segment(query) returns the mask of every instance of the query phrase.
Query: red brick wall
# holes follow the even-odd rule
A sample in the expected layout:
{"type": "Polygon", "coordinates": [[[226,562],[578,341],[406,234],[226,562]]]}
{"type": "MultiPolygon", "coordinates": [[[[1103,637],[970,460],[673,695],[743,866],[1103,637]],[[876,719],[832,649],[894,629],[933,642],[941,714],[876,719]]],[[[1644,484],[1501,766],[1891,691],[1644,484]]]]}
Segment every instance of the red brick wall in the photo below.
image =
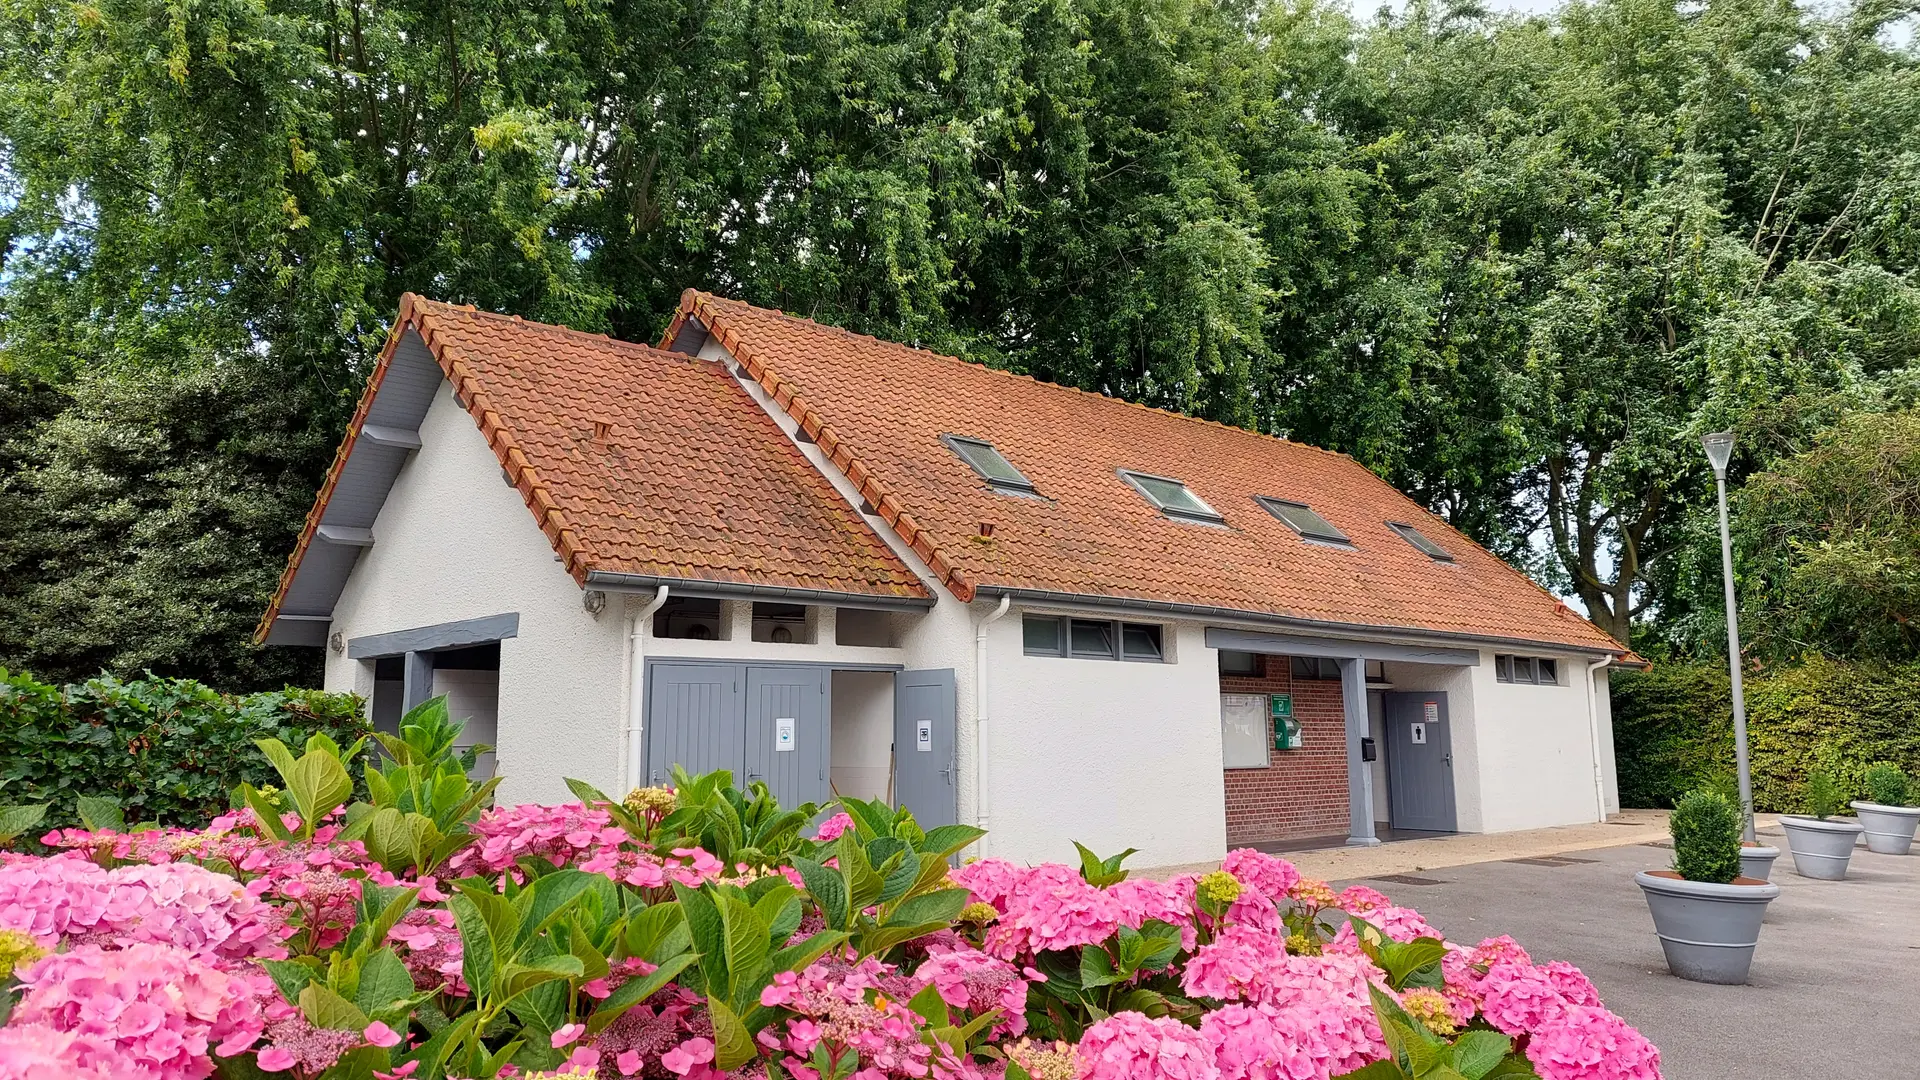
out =
{"type": "Polygon", "coordinates": [[[1345,749],[1345,724],[1341,685],[1338,680],[1292,680],[1290,659],[1282,656],[1262,656],[1266,675],[1259,677],[1220,675],[1220,693],[1292,693],[1294,716],[1301,728],[1302,740],[1300,749],[1271,751],[1267,769],[1225,769],[1226,832],[1229,846],[1307,837],[1345,835],[1351,827],[1345,749]]]}

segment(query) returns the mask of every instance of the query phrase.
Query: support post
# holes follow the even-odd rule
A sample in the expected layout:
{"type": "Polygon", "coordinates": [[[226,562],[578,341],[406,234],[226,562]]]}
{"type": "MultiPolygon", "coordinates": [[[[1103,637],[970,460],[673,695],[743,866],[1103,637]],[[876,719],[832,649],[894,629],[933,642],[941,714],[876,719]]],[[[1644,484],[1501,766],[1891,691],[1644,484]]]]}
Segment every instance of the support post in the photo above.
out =
{"type": "Polygon", "coordinates": [[[1346,844],[1353,846],[1374,846],[1381,842],[1375,832],[1371,766],[1363,760],[1362,742],[1369,734],[1364,659],[1355,657],[1339,659],[1345,724],[1347,765],[1350,802],[1350,834],[1346,844]]]}
{"type": "Polygon", "coordinates": [[[431,652],[410,652],[404,655],[402,715],[429,699],[432,695],[433,671],[433,661],[431,652]]]}

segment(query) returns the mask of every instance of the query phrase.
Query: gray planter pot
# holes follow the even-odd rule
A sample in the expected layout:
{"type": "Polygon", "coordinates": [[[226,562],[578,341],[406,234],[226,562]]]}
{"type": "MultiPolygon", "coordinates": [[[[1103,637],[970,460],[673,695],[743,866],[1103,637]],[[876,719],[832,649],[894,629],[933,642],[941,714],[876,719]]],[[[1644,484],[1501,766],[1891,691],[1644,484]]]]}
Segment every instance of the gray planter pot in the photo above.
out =
{"type": "Polygon", "coordinates": [[[1771,846],[1743,847],[1741,852],[1742,876],[1762,881],[1769,880],[1771,869],[1779,854],[1779,849],[1771,846]]]}
{"type": "Polygon", "coordinates": [[[1864,830],[1858,822],[1841,819],[1822,820],[1809,817],[1783,815],[1779,821],[1785,832],[1797,873],[1804,877],[1827,880],[1839,880],[1845,877],[1848,863],[1857,839],[1864,830]]]}
{"type": "Polygon", "coordinates": [[[1891,806],[1861,801],[1850,802],[1864,831],[1868,849],[1876,853],[1898,855],[1907,855],[1915,837],[1916,826],[1920,824],[1920,808],[1891,806]]]}
{"type": "Polygon", "coordinates": [[[1780,894],[1780,886],[1769,883],[1723,884],[1690,881],[1641,871],[1634,878],[1644,892],[1671,974],[1692,981],[1730,985],[1746,983],[1767,905],[1780,894]]]}

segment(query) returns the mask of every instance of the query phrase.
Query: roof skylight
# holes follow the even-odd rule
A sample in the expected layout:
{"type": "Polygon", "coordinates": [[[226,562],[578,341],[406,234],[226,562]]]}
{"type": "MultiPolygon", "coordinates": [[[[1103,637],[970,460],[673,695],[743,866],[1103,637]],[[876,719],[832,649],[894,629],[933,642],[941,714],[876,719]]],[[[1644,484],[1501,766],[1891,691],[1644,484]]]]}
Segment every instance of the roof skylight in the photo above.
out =
{"type": "Polygon", "coordinates": [[[1224,519],[1221,515],[1192,492],[1179,480],[1126,470],[1119,470],[1119,475],[1161,512],[1178,519],[1220,524],[1224,519]]]}
{"type": "Polygon", "coordinates": [[[1330,523],[1306,504],[1264,496],[1255,496],[1256,501],[1270,513],[1304,538],[1338,544],[1350,544],[1348,536],[1330,523]]]}
{"type": "Polygon", "coordinates": [[[1412,525],[1400,522],[1387,522],[1388,526],[1412,546],[1437,561],[1452,562],[1454,557],[1443,548],[1420,532],[1412,525]]]}
{"type": "Polygon", "coordinates": [[[943,435],[943,442],[993,488],[1004,493],[1036,494],[1035,486],[991,444],[982,440],[952,435],[943,435]]]}

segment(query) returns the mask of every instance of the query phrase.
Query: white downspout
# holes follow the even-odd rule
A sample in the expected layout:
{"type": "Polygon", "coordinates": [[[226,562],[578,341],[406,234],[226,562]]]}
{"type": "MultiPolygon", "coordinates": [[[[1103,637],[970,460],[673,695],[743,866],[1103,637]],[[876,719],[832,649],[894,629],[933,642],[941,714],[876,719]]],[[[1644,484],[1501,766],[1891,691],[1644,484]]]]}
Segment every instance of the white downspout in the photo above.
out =
{"type": "MultiPolygon", "coordinates": [[[[974,676],[975,732],[974,748],[976,792],[976,826],[983,830],[989,829],[988,739],[989,713],[987,702],[988,681],[987,672],[988,648],[988,628],[1009,612],[1011,595],[1002,595],[996,608],[976,622],[974,676]]],[[[987,838],[983,837],[979,843],[980,854],[984,857],[987,851],[987,838]]]]}
{"type": "Polygon", "coordinates": [[[1611,657],[1604,657],[1587,664],[1585,677],[1596,802],[1597,822],[1604,823],[1606,819],[1605,788],[1601,757],[1601,747],[1594,676],[1597,671],[1611,663],[1611,657]]]}
{"type": "Polygon", "coordinates": [[[645,674],[644,667],[644,639],[648,621],[667,600],[669,587],[663,584],[658,587],[653,597],[632,616],[629,629],[629,678],[627,715],[624,734],[625,766],[622,789],[615,797],[623,796],[629,790],[642,786],[643,755],[642,726],[644,711],[645,674]]]}

